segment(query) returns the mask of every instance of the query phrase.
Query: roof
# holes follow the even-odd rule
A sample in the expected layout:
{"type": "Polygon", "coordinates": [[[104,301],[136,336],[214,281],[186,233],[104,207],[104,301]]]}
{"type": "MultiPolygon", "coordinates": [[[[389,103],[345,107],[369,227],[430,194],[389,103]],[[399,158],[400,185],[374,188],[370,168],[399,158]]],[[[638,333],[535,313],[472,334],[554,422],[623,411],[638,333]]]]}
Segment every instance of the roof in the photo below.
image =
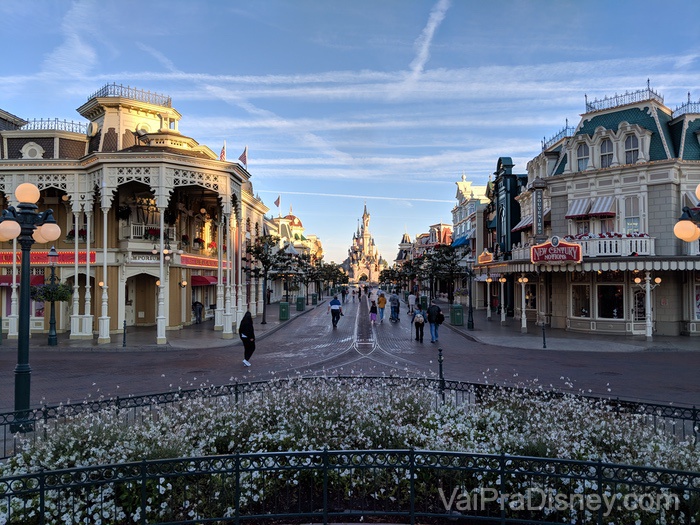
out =
{"type": "Polygon", "coordinates": [[[136,145],[118,151],[121,153],[167,153],[191,157],[206,159],[210,159],[211,157],[203,152],[199,151],[187,150],[168,147],[144,146],[136,145]]]}

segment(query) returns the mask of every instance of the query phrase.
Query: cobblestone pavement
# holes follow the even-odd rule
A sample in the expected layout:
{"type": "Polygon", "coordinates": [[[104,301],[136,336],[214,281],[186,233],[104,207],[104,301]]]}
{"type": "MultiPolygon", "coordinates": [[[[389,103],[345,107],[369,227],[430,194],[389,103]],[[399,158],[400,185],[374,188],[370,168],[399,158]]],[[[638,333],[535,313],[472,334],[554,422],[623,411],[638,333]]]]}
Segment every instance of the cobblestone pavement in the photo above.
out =
{"type": "MultiPolygon", "coordinates": [[[[262,380],[283,376],[325,374],[357,374],[437,377],[439,348],[443,353],[445,378],[465,381],[552,386],[558,389],[645,401],[700,405],[700,380],[696,374],[700,367],[700,340],[686,337],[644,339],[625,337],[609,337],[550,330],[546,336],[547,349],[542,348],[541,329],[532,326],[527,334],[521,334],[518,321],[509,320],[504,327],[497,318],[487,321],[483,311],[474,313],[475,331],[448,324],[441,325],[438,344],[430,344],[429,333],[422,344],[414,340],[404,304],[399,322],[369,323],[367,303],[363,300],[347,301],[338,328],[333,330],[325,302],[293,314],[289,321],[279,321],[278,305],[269,305],[264,326],[259,315],[255,320],[257,347],[249,368],[242,365],[242,345],[238,339],[223,340],[210,321],[168,334],[168,345],[153,345],[155,328],[127,331],[127,346],[122,346],[122,336],[115,335],[111,344],[98,346],[92,341],[71,340],[61,333],[57,347],[46,347],[44,336],[32,336],[30,347],[32,406],[105,397],[147,394],[205,385],[262,380]]],[[[12,410],[17,342],[4,340],[0,350],[0,411],[12,410]]]]}

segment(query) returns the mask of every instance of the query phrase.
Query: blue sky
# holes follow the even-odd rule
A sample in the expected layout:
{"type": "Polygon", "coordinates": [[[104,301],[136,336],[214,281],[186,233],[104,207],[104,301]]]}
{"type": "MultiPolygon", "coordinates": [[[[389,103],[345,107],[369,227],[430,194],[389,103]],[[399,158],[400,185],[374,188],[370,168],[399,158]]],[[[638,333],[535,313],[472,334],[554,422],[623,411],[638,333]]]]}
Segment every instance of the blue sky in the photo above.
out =
{"type": "Polygon", "coordinates": [[[196,1],[176,0],[3,0],[0,4],[4,46],[0,69],[0,108],[23,118],[81,119],[75,109],[104,84],[115,82],[172,96],[174,106],[183,116],[179,130],[218,153],[225,139],[229,160],[235,160],[247,145],[254,189],[276,215],[275,198],[280,195],[283,215],[291,208],[309,232],[322,238],[327,261],[344,259],[366,202],[371,215],[370,227],[382,256],[392,262],[404,231],[412,237],[439,221],[450,223],[457,182],[463,173],[477,185],[485,184],[500,155],[514,158],[516,172],[525,172],[527,162],[539,153],[542,139],[555,135],[567,122],[575,126],[584,108],[584,94],[591,99],[646,87],[647,78],[672,109],[688,99],[700,100],[700,34],[688,24],[700,19],[700,2],[681,0],[662,5],[652,1],[358,0],[347,1],[321,0],[196,1]]]}

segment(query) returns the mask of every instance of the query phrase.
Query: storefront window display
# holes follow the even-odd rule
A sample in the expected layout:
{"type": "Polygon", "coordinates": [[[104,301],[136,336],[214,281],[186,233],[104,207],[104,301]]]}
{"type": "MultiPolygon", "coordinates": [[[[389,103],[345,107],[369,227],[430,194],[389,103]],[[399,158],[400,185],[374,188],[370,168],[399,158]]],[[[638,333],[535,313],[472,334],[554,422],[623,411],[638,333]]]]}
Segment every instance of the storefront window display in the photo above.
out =
{"type": "Polygon", "coordinates": [[[695,279],[694,294],[694,302],[695,320],[700,320],[700,273],[696,273],[695,279]]]}
{"type": "Polygon", "coordinates": [[[610,284],[599,284],[597,286],[597,317],[607,319],[624,319],[624,288],[622,285],[610,284]]]}
{"type": "Polygon", "coordinates": [[[579,317],[590,318],[590,284],[572,284],[572,311],[571,315],[574,317],[579,317]]]}

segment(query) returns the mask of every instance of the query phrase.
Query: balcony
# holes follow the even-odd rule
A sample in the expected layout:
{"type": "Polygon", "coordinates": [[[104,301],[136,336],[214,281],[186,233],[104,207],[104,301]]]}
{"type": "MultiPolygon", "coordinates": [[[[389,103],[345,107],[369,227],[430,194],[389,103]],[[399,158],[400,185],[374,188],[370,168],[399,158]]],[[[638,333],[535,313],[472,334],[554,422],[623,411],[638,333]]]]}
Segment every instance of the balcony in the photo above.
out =
{"type": "MultiPolygon", "coordinates": [[[[156,224],[132,223],[123,226],[121,234],[121,238],[127,240],[140,240],[158,243],[160,238],[160,225],[156,224]]],[[[164,233],[164,240],[172,242],[176,242],[178,241],[175,227],[166,227],[164,233]]]]}
{"type": "MultiPolygon", "coordinates": [[[[565,241],[581,245],[583,258],[591,258],[600,257],[621,257],[638,255],[639,256],[655,256],[655,238],[646,236],[630,237],[623,236],[619,237],[613,237],[585,238],[578,239],[564,238],[565,241]]],[[[520,247],[518,246],[512,248],[512,260],[530,260],[530,245],[520,247]]],[[[700,255],[699,242],[693,243],[685,243],[689,252],[686,254],[691,255],[690,251],[691,245],[693,250],[700,255]]]]}

